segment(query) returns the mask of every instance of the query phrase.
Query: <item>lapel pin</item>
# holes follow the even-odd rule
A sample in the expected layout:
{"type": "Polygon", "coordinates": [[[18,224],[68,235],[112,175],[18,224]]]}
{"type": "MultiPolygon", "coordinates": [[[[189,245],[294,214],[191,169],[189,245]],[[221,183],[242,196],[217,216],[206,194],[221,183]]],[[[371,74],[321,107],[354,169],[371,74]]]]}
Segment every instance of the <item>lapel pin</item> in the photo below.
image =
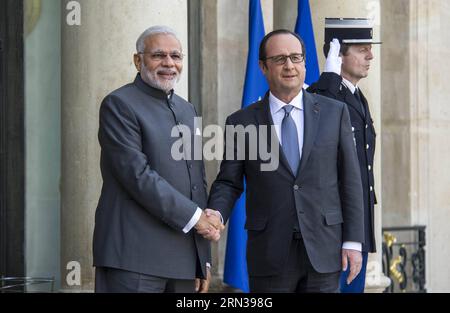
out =
{"type": "Polygon", "coordinates": [[[315,114],[319,113],[319,106],[316,104],[315,103],[314,110],[313,109],[314,113],[317,113],[315,114]]]}

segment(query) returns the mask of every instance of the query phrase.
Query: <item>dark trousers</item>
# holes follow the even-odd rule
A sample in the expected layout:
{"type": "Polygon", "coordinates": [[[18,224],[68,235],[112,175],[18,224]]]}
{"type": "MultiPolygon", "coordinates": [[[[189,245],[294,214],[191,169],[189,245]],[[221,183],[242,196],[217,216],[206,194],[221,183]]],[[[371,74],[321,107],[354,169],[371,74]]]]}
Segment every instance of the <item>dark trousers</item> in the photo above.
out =
{"type": "Polygon", "coordinates": [[[282,273],[276,276],[259,277],[251,276],[249,278],[250,292],[255,293],[338,293],[340,271],[332,273],[319,273],[315,271],[311,264],[305,248],[303,240],[299,236],[295,236],[291,244],[288,261],[282,273]]]}
{"type": "Polygon", "coordinates": [[[154,276],[137,273],[124,270],[105,267],[96,267],[95,272],[95,292],[98,293],[195,293],[195,280],[183,280],[163,278],[154,276]]]}

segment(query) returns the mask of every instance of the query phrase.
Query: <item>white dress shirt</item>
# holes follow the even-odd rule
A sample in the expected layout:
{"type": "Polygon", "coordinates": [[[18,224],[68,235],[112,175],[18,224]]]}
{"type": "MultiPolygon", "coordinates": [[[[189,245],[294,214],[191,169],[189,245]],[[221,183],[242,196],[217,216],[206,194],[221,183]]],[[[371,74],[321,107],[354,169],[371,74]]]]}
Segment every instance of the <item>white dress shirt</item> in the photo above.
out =
{"type": "Polygon", "coordinates": [[[188,233],[197,223],[199,220],[201,216],[202,211],[198,206],[197,209],[194,214],[190,220],[183,229],[183,231],[184,233],[188,233]]]}
{"type": "Polygon", "coordinates": [[[303,95],[303,90],[301,90],[299,94],[294,98],[293,98],[291,102],[287,104],[277,98],[270,92],[269,97],[269,102],[270,110],[275,129],[281,145],[283,145],[281,133],[281,127],[283,119],[285,115],[285,110],[284,112],[283,107],[287,105],[291,105],[294,107],[290,114],[296,125],[299,143],[299,148],[300,160],[301,160],[303,144],[304,130],[304,118],[303,95]]]}
{"type": "Polygon", "coordinates": [[[342,82],[351,92],[353,95],[355,92],[357,88],[358,90],[358,86],[353,85],[352,83],[343,77],[342,78],[342,82]]]}

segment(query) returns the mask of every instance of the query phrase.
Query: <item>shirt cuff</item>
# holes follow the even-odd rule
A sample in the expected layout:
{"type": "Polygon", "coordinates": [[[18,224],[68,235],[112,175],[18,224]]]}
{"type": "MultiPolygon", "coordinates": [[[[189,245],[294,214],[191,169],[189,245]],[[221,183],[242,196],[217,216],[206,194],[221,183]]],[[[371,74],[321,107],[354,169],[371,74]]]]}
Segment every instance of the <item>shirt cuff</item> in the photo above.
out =
{"type": "Polygon", "coordinates": [[[224,221],[221,213],[217,210],[216,212],[219,214],[222,225],[223,223],[224,225],[224,221]]]}
{"type": "Polygon", "coordinates": [[[209,269],[211,269],[211,264],[208,262],[206,262],[206,267],[209,269]]]}
{"type": "Polygon", "coordinates": [[[187,233],[196,225],[200,218],[202,213],[202,211],[198,206],[196,211],[190,220],[187,224],[183,229],[183,232],[186,233],[187,233]]]}
{"type": "Polygon", "coordinates": [[[361,252],[362,250],[362,243],[358,242],[347,241],[343,243],[342,249],[355,250],[361,252]]]}

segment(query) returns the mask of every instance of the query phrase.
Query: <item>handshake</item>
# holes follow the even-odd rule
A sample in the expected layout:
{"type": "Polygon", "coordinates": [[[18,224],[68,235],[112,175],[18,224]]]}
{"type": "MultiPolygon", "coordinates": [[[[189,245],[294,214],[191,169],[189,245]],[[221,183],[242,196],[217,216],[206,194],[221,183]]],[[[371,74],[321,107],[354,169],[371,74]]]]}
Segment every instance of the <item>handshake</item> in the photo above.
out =
{"type": "Polygon", "coordinates": [[[218,211],[206,208],[202,213],[198,222],[194,227],[197,231],[197,233],[201,235],[206,239],[213,241],[219,241],[220,237],[220,233],[224,230],[225,226],[223,224],[221,215],[218,211]]]}

